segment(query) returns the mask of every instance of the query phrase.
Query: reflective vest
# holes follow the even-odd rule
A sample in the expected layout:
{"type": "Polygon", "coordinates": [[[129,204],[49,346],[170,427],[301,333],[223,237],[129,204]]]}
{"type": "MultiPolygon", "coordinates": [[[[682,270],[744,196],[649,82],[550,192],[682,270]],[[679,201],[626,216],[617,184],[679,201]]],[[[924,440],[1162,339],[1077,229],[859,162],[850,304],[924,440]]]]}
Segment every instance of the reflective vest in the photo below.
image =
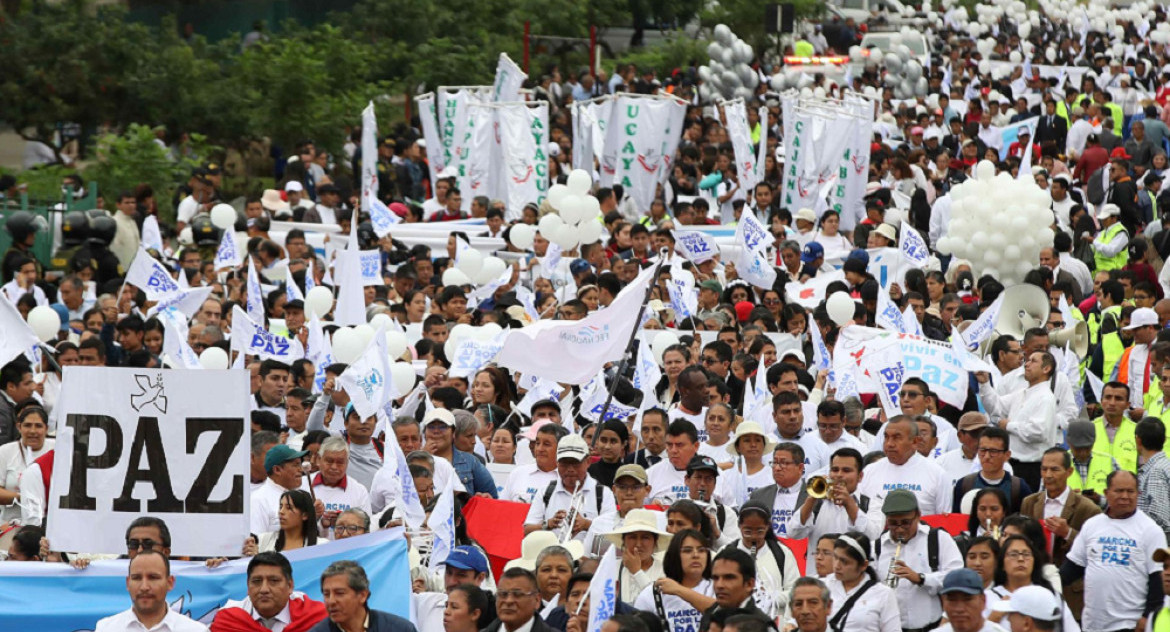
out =
{"type": "MultiPolygon", "coordinates": [[[[1117,364],[1118,374],[1117,381],[1129,385],[1130,375],[1129,376],[1132,350],[1137,346],[1136,344],[1125,349],[1119,359],[1117,364]]],[[[1147,354],[1147,358],[1143,369],[1142,384],[1142,391],[1143,399],[1150,389],[1151,385],[1151,364],[1152,354],[1147,354]]]]}
{"type": "MultiPolygon", "coordinates": [[[[1106,319],[1111,318],[1115,323],[1119,323],[1120,316],[1122,307],[1119,304],[1105,309],[1090,313],[1086,322],[1089,332],[1091,345],[1096,345],[1100,343],[1100,330],[1103,323],[1106,319]]],[[[1074,310],[1074,319],[1076,314],[1080,310],[1074,310]]]]}
{"type": "MultiPolygon", "coordinates": [[[[1103,255],[1094,248],[1094,254],[1095,266],[1097,271],[1105,271],[1124,268],[1128,261],[1128,248],[1122,248],[1121,251],[1114,255],[1109,257],[1103,255]]],[[[1113,240],[1118,233],[1125,232],[1125,228],[1119,221],[1104,230],[1097,238],[1100,244],[1107,244],[1113,240]]]]}
{"type": "Polygon", "coordinates": [[[1164,607],[1154,613],[1153,632],[1170,632],[1170,608],[1164,607]]]}
{"type": "Polygon", "coordinates": [[[1104,495],[1108,475],[1113,471],[1113,462],[1110,455],[1098,452],[1094,449],[1089,466],[1087,486],[1082,480],[1074,464],[1071,474],[1068,480],[1068,486],[1072,489],[1079,492],[1088,489],[1104,495]]]}
{"type": "Polygon", "coordinates": [[[1117,104],[1112,102],[1108,102],[1101,107],[1108,112],[1113,124],[1113,133],[1119,137],[1122,135],[1122,129],[1124,122],[1124,116],[1122,108],[1117,104]]]}
{"type": "Polygon", "coordinates": [[[1065,120],[1066,124],[1066,128],[1071,127],[1071,123],[1069,113],[1070,108],[1066,102],[1062,100],[1057,100],[1056,105],[1055,114],[1065,120]]]}
{"type": "Polygon", "coordinates": [[[1103,363],[1103,376],[1107,378],[1113,375],[1114,370],[1126,349],[1124,341],[1122,341],[1119,330],[1110,333],[1104,334],[1101,339],[1103,363]]]}
{"type": "Polygon", "coordinates": [[[1104,416],[1093,421],[1096,432],[1096,438],[1093,447],[1094,453],[1099,453],[1109,456],[1116,460],[1121,468],[1136,474],[1138,452],[1136,447],[1135,432],[1136,424],[1128,419],[1124,419],[1117,431],[1111,444],[1106,429],[1104,416]]]}
{"type": "Polygon", "coordinates": [[[1146,410],[1146,416],[1151,416],[1160,419],[1166,427],[1170,427],[1170,405],[1164,402],[1163,395],[1160,389],[1156,391],[1152,387],[1150,393],[1147,394],[1145,410],[1146,410]]]}

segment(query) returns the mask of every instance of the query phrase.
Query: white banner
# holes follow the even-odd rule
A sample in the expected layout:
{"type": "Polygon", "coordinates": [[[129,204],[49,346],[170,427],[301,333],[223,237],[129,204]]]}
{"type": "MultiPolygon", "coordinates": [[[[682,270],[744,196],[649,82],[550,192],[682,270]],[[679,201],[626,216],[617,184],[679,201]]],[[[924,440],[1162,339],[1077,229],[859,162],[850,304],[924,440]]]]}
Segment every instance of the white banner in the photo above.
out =
{"type": "Polygon", "coordinates": [[[826,297],[827,286],[835,281],[844,281],[844,272],[838,270],[830,273],[821,272],[816,276],[804,283],[790,282],[785,285],[785,291],[789,300],[795,302],[808,309],[813,309],[823,301],[826,297]]]}
{"type": "Polygon", "coordinates": [[[499,56],[492,93],[492,102],[509,102],[521,100],[520,90],[527,75],[507,54],[501,52],[499,56]]]}
{"type": "Polygon", "coordinates": [[[360,175],[361,195],[361,209],[366,212],[370,211],[371,200],[376,199],[378,195],[378,174],[377,170],[378,156],[377,123],[373,104],[371,100],[362,112],[361,159],[361,171],[360,175]]]}
{"type": "Polygon", "coordinates": [[[575,102],[571,105],[574,130],[573,155],[573,166],[578,169],[582,169],[594,173],[594,160],[604,154],[606,127],[614,105],[614,98],[606,96],[587,102],[575,102]]]}
{"type": "Polygon", "coordinates": [[[774,241],[773,237],[762,225],[753,213],[743,213],[736,229],[735,241],[740,247],[735,263],[737,274],[743,279],[755,286],[765,289],[773,288],[776,278],[776,271],[769,261],[767,251],[768,245],[774,241]]]}
{"type": "Polygon", "coordinates": [[[616,100],[607,133],[602,158],[601,185],[608,187],[615,183],[621,184],[634,201],[639,213],[647,213],[656,192],[661,173],[669,168],[669,162],[678,143],[678,133],[682,118],[677,114],[680,110],[685,117],[685,105],[675,100],[648,98],[622,94],[616,100]]]}
{"type": "Polygon", "coordinates": [[[415,101],[418,106],[423,136],[426,144],[426,154],[431,185],[431,195],[433,199],[435,185],[440,178],[440,173],[445,169],[444,148],[443,142],[439,133],[436,121],[436,107],[435,96],[432,92],[418,97],[415,101]]]}
{"type": "Polygon", "coordinates": [[[47,505],[47,535],[57,549],[104,554],[126,554],[125,530],[134,519],[147,514],[167,521],[172,537],[173,556],[236,556],[249,527],[248,514],[250,491],[249,383],[246,371],[198,371],[65,366],[62,391],[57,403],[60,418],[55,460],[47,505]]]}
{"type": "Polygon", "coordinates": [[[274,334],[268,331],[253,320],[237,304],[233,309],[233,334],[231,338],[231,351],[250,355],[255,355],[263,359],[275,359],[287,364],[304,357],[304,350],[299,341],[274,334]]]}
{"type": "Polygon", "coordinates": [[[338,379],[340,386],[345,390],[358,413],[364,419],[375,415],[395,396],[390,370],[390,362],[385,343],[385,330],[383,326],[379,326],[367,347],[359,358],[348,366],[338,379]]]}
{"type": "Polygon", "coordinates": [[[234,268],[240,266],[243,262],[241,254],[235,239],[235,234],[234,230],[225,230],[214,258],[214,269],[219,270],[226,268],[234,268]]]}
{"type": "Polygon", "coordinates": [[[900,387],[906,378],[917,377],[924,380],[943,402],[959,407],[965,404],[968,392],[968,375],[961,360],[948,343],[861,326],[852,326],[842,329],[834,350],[834,371],[851,373],[860,393],[878,393],[887,409],[887,414],[899,414],[897,398],[900,387]]]}
{"type": "Polygon", "coordinates": [[[752,145],[751,134],[748,124],[746,108],[742,99],[736,99],[721,104],[726,123],[728,137],[733,147],[737,172],[741,189],[746,192],[753,192],[758,181],[757,156],[752,145]]]}
{"type": "Polygon", "coordinates": [[[160,262],[155,259],[140,245],[139,249],[131,263],[125,278],[125,283],[138,287],[145,293],[148,300],[155,301],[180,290],[178,283],[172,278],[169,272],[160,262]]]}
{"type": "Polygon", "coordinates": [[[480,87],[468,88],[458,88],[455,92],[451,92],[446,88],[440,87],[438,91],[439,121],[442,133],[443,155],[443,165],[454,169],[463,197],[462,210],[469,211],[472,196],[468,192],[468,160],[471,152],[473,130],[469,109],[471,103],[482,102],[485,98],[485,89],[480,87]]]}
{"type": "Polygon", "coordinates": [[[847,94],[845,102],[856,117],[841,163],[838,175],[839,186],[843,185],[841,189],[835,189],[836,198],[833,202],[833,207],[840,212],[842,230],[851,230],[865,217],[864,200],[865,189],[868,183],[868,169],[870,160],[874,109],[871,100],[852,94],[847,94]]]}
{"type": "Polygon", "coordinates": [[[675,250],[688,260],[696,264],[702,263],[711,259],[720,254],[719,248],[714,237],[710,234],[702,231],[676,229],[672,231],[676,244],[675,250]]]}
{"type": "Polygon", "coordinates": [[[468,338],[461,339],[456,348],[455,357],[451,359],[451,365],[449,373],[452,377],[470,378],[487,364],[493,361],[503,345],[503,336],[486,340],[468,338]]]}
{"type": "Polygon", "coordinates": [[[496,127],[496,108],[473,102],[467,109],[469,120],[468,124],[469,136],[468,155],[463,164],[466,175],[462,178],[461,190],[465,204],[469,204],[469,200],[477,196],[486,196],[493,199],[502,197],[498,187],[502,178],[500,147],[496,127]]]}
{"type": "Polygon", "coordinates": [[[505,222],[518,221],[521,217],[523,207],[529,203],[540,204],[546,197],[549,185],[547,149],[548,137],[548,102],[541,101],[533,104],[513,103],[502,105],[496,111],[503,154],[506,195],[505,222]]]}

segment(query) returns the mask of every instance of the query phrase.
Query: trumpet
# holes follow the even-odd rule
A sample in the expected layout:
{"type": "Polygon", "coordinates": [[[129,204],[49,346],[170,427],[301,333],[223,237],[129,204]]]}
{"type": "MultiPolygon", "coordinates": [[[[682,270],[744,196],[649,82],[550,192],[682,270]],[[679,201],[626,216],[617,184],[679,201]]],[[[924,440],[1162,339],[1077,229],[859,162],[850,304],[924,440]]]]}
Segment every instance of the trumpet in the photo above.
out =
{"type": "Polygon", "coordinates": [[[568,510],[560,527],[561,529],[558,539],[561,545],[567,544],[573,538],[573,527],[577,516],[581,509],[584,498],[583,490],[583,486],[579,480],[575,486],[573,496],[568,510]]]}
{"type": "Polygon", "coordinates": [[[833,503],[841,506],[842,502],[838,497],[834,497],[833,489],[842,483],[838,481],[824,476],[817,475],[807,479],[805,490],[807,495],[815,499],[820,499],[831,498],[833,503]]]}
{"type": "Polygon", "coordinates": [[[1001,529],[999,525],[992,527],[990,517],[986,521],[986,526],[985,530],[989,535],[992,538],[997,541],[1001,539],[1001,529]]]}
{"type": "Polygon", "coordinates": [[[890,563],[888,572],[884,583],[891,588],[895,588],[898,584],[900,577],[894,573],[897,563],[899,562],[904,542],[899,539],[892,559],[890,563]]]}

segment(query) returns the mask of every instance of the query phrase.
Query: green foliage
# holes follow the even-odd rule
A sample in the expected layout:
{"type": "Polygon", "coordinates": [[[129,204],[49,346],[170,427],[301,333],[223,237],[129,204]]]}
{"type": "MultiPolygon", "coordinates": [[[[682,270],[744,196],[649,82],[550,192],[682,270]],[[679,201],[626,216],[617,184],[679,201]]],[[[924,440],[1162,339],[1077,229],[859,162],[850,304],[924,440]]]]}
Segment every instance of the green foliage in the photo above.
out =
{"type": "Polygon", "coordinates": [[[693,63],[702,64],[707,60],[706,48],[709,41],[691,38],[683,32],[677,32],[665,42],[656,46],[628,52],[617,59],[616,63],[633,63],[639,68],[655,68],[660,77],[672,69],[689,65],[693,63]]]}

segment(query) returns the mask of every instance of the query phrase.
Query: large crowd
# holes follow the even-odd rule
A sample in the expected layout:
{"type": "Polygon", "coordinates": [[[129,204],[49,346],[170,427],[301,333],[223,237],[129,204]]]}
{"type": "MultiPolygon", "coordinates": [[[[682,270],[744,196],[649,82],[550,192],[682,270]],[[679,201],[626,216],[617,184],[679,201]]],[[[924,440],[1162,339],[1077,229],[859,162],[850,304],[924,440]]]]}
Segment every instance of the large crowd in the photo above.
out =
{"type": "MultiPolygon", "coordinates": [[[[522,209],[461,192],[458,173],[430,173],[421,123],[401,125],[377,141],[378,202],[399,222],[380,238],[360,199],[361,131],[335,156],[305,140],[279,169],[276,188],[242,199],[229,234],[247,255],[245,263],[216,268],[225,234],[212,212],[222,203],[223,166],[207,162],[180,187],[175,224],[161,221],[151,187],[114,192],[92,209],[49,216],[5,210],[12,247],[2,258],[3,293],[24,318],[46,305],[60,316],[60,330],[37,365],[20,356],[0,368],[0,520],[9,525],[7,559],[72,565],[80,573],[105,555],[56,549],[44,532],[63,366],[187,368],[180,355],[219,349],[250,376],[251,500],[238,554],[248,560],[246,598],[223,605],[209,629],[590,632],[590,588],[616,559],[616,606],[599,630],[612,631],[992,632],[1170,631],[1170,461],[1163,452],[1170,413],[1170,241],[1162,182],[1170,166],[1170,67],[1159,6],[1116,15],[1112,29],[1043,10],[1029,28],[1002,14],[981,40],[948,8],[924,30],[926,94],[899,100],[879,55],[856,49],[863,35],[902,16],[878,14],[866,24],[828,17],[794,46],[861,62],[842,73],[841,59],[799,77],[798,98],[811,103],[856,91],[874,99],[874,129],[864,198],[851,207],[786,208],[782,100],[768,82],[786,67],[754,64],[760,80],[747,109],[752,141],[766,146],[759,184],[745,191],[720,111],[700,101],[698,68],[658,69],[621,66],[608,77],[553,68],[530,77],[531,98],[550,102],[549,178],[567,182],[574,144],[571,104],[613,93],[671,94],[689,102],[677,152],[649,208],[639,208],[621,185],[591,187],[602,236],[568,249],[540,231],[553,205],[536,199],[522,209]],[[631,357],[611,357],[594,384],[555,383],[489,361],[469,371],[454,371],[450,338],[468,326],[508,332],[544,321],[575,321],[603,313],[644,270],[656,269],[631,357]],[[1050,202],[1052,246],[1042,248],[1021,284],[1007,282],[937,247],[948,235],[952,189],[975,177],[981,160],[1016,179],[1023,168],[1050,202]],[[308,290],[345,283],[333,261],[349,235],[363,251],[380,250],[380,283],[362,286],[366,321],[393,325],[414,374],[387,410],[363,416],[346,387],[347,366],[321,350],[321,336],[340,331],[331,306],[318,313],[308,290]],[[841,392],[835,348],[849,328],[882,328],[881,306],[891,301],[914,336],[951,347],[1000,298],[1005,306],[993,333],[973,348],[966,402],[946,401],[927,370],[899,377],[891,393],[841,392]],[[411,560],[410,617],[369,609],[370,594],[409,588],[372,584],[360,564],[338,559],[320,576],[321,603],[296,590],[287,551],[404,526],[411,560]],[[777,281],[765,288],[741,279],[727,255],[692,256],[676,248],[679,232],[734,225],[750,213],[772,234],[766,252],[777,281]],[[138,257],[154,258],[182,288],[211,287],[210,295],[175,326],[127,276],[138,257]],[[522,520],[487,527],[513,531],[522,554],[504,564],[472,535],[463,507],[492,499],[528,505],[522,520]],[[233,328],[255,305],[267,330],[299,345],[296,358],[234,357],[233,328]],[[410,523],[406,488],[413,489],[427,515],[452,494],[456,544],[433,571],[436,530],[410,523]],[[870,258],[899,244],[910,229],[932,249],[924,266],[899,269],[893,280],[875,278],[870,258]],[[505,258],[504,275],[473,283],[461,261],[471,249],[505,258]],[[694,307],[684,314],[668,286],[676,269],[694,278],[694,307]],[[791,292],[841,270],[815,308],[791,292]],[[1002,130],[1033,118],[1038,122],[1004,149],[1002,130]],[[51,261],[38,260],[33,245],[44,231],[54,243],[51,261]],[[848,295],[853,314],[840,320],[827,297],[848,295]],[[613,398],[604,417],[585,404],[607,391],[613,398]],[[1018,310],[1033,326],[1002,327],[1018,310]]],[[[130,609],[97,622],[96,630],[205,630],[168,606],[172,541],[166,520],[143,514],[126,531],[130,609]]],[[[81,199],[87,183],[71,174],[62,190],[81,199]]],[[[10,201],[19,184],[9,177],[0,188],[10,201]]]]}

